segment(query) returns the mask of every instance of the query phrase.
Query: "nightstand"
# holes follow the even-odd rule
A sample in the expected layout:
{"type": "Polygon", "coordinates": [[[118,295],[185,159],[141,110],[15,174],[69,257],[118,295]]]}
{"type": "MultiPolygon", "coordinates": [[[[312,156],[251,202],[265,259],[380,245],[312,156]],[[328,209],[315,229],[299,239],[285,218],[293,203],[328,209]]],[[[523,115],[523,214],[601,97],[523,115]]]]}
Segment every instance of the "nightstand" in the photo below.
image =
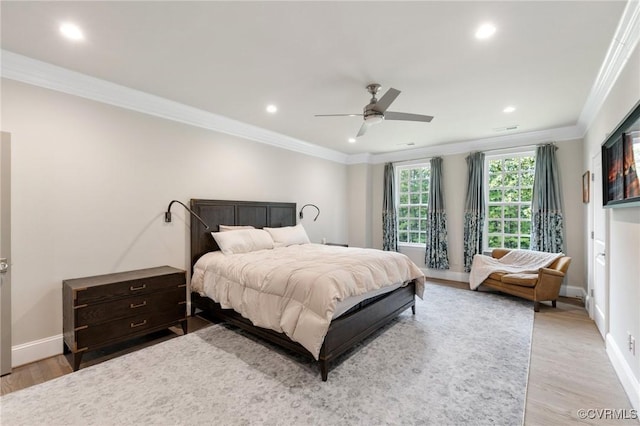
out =
{"type": "Polygon", "coordinates": [[[71,353],[73,371],[78,370],[84,353],[90,351],[177,325],[181,325],[183,332],[187,334],[186,299],[186,274],[184,270],[166,266],[160,267],[67,280],[63,280],[63,315],[64,353],[71,353]]]}

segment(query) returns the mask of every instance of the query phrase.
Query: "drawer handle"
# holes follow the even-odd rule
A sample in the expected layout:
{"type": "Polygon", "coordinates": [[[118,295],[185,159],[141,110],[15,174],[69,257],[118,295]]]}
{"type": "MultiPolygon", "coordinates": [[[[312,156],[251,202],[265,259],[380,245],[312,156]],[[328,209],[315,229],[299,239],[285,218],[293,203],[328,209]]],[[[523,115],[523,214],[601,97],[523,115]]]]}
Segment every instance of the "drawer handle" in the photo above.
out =
{"type": "Polygon", "coordinates": [[[147,322],[147,320],[143,320],[142,322],[137,323],[133,323],[133,321],[130,325],[130,328],[133,328],[142,326],[146,324],[147,322]]]}
{"type": "Polygon", "coordinates": [[[146,284],[144,284],[138,287],[130,286],[130,291],[134,291],[141,290],[146,288],[146,284]]]}
{"type": "Polygon", "coordinates": [[[141,303],[137,304],[130,304],[130,308],[132,309],[146,306],[146,300],[141,303]]]}

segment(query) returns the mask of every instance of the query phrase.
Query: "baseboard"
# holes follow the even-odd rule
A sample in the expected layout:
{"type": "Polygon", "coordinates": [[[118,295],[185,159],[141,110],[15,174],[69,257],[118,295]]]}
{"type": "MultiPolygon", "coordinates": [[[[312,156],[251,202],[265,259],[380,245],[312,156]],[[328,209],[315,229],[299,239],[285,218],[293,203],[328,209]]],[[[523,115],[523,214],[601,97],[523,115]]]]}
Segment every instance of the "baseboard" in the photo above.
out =
{"type": "Polygon", "coordinates": [[[561,286],[559,295],[571,298],[577,298],[586,301],[587,293],[585,289],[581,287],[575,286],[561,286]]]}
{"type": "Polygon", "coordinates": [[[634,375],[632,370],[626,361],[621,350],[609,333],[606,335],[606,352],[623,387],[628,396],[633,408],[636,410],[640,410],[640,384],[638,380],[634,375]]]}
{"type": "Polygon", "coordinates": [[[447,270],[427,269],[423,268],[422,271],[427,278],[433,278],[451,281],[464,282],[469,283],[469,273],[463,272],[458,272],[447,270]]]}
{"type": "Polygon", "coordinates": [[[63,334],[58,335],[18,345],[12,346],[12,367],[15,367],[33,362],[43,359],[61,354],[63,350],[63,334]]]}

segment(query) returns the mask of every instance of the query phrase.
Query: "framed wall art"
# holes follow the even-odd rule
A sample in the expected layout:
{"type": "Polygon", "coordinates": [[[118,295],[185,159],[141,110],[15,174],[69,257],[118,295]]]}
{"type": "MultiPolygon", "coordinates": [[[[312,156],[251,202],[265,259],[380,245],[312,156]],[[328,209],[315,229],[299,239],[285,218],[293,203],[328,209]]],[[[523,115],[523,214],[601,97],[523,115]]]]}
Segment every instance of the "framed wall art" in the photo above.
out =
{"type": "Polygon", "coordinates": [[[640,103],[638,103],[630,113],[602,145],[603,195],[603,203],[604,207],[640,206],[640,178],[639,174],[640,166],[640,103]]]}
{"type": "Polygon", "coordinates": [[[583,174],[582,179],[582,198],[584,204],[589,203],[590,199],[590,173],[588,170],[583,174]]]}

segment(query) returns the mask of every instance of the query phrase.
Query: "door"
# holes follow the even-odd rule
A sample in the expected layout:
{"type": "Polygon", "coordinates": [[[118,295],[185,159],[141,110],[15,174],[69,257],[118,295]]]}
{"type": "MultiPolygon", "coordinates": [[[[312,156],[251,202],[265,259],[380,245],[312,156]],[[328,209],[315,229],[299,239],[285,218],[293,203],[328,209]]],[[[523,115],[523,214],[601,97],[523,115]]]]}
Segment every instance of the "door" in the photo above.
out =
{"type": "Polygon", "coordinates": [[[591,191],[592,201],[591,205],[593,221],[593,248],[592,252],[593,278],[593,287],[591,291],[591,295],[593,302],[591,313],[592,318],[595,322],[600,333],[605,338],[608,331],[608,270],[607,247],[607,213],[603,206],[601,153],[599,153],[592,159],[592,169],[593,171],[591,185],[592,189],[591,191]]]}
{"type": "Polygon", "coordinates": [[[11,279],[9,264],[11,246],[10,223],[10,150],[10,134],[1,131],[0,138],[0,375],[11,373],[11,289],[10,285],[11,279]]]}

